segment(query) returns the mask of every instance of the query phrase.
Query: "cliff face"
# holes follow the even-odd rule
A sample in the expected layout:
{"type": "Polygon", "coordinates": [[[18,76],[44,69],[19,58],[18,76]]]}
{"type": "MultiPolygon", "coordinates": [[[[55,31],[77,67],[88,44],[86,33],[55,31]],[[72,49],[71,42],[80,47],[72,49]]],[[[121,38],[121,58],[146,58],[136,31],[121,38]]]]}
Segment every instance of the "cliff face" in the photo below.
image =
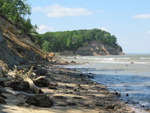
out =
{"type": "Polygon", "coordinates": [[[36,48],[32,42],[31,40],[30,42],[30,37],[28,36],[23,36],[19,34],[17,28],[10,22],[6,19],[4,17],[0,16],[0,61],[4,62],[4,63],[8,64],[8,66],[12,68],[14,65],[18,65],[27,63],[29,61],[34,61],[38,59],[44,58],[45,56],[46,55],[39,50],[37,49],[36,48]]]}
{"type": "Polygon", "coordinates": [[[61,52],[61,55],[72,55],[77,54],[75,55],[90,56],[107,55],[118,55],[123,54],[122,50],[119,48],[115,49],[117,48],[107,45],[103,44],[102,42],[98,40],[95,40],[91,42],[85,46],[78,48],[77,51],[74,52],[70,51],[65,51],[61,52]]]}

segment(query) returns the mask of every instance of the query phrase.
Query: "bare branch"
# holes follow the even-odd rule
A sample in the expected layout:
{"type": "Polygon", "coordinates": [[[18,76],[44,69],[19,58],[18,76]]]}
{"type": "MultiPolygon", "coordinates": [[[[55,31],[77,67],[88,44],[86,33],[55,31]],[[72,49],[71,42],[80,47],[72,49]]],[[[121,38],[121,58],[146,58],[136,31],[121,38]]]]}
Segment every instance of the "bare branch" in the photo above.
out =
{"type": "Polygon", "coordinates": [[[45,76],[41,76],[35,79],[32,80],[35,81],[36,81],[43,78],[47,78],[45,76]]]}
{"type": "Polygon", "coordinates": [[[33,70],[33,66],[31,66],[30,70],[25,74],[27,75],[25,76],[30,77],[30,75],[31,75],[33,70]]]}

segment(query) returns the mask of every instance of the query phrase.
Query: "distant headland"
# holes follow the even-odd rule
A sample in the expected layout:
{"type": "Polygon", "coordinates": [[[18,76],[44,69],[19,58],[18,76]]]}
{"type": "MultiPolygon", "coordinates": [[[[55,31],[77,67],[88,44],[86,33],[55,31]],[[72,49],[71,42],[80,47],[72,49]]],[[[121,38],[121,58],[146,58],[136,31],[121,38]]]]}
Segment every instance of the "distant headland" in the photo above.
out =
{"type": "Polygon", "coordinates": [[[117,42],[117,38],[113,35],[110,34],[110,33],[100,29],[94,29],[86,30],[88,29],[84,29],[80,30],[67,31],[57,32],[48,32],[44,34],[40,34],[36,35],[33,37],[33,41],[40,45],[43,51],[48,52],[52,51],[54,52],[58,52],[62,55],[81,55],[85,56],[90,55],[118,55],[123,54],[122,48],[121,47],[117,42]]]}

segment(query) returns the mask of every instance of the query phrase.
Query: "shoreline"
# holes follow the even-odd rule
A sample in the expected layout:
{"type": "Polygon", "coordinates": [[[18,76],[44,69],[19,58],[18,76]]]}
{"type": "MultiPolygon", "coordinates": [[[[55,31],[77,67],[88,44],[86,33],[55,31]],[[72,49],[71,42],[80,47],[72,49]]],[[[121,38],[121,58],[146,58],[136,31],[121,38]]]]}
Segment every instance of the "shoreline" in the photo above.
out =
{"type": "MultiPolygon", "coordinates": [[[[121,103],[125,104],[125,106],[131,110],[130,113],[132,111],[134,113],[134,112],[137,113],[149,113],[150,111],[147,107],[147,109],[145,108],[140,107],[135,104],[136,105],[129,103],[132,101],[126,101],[121,98],[121,94],[118,92],[114,90],[113,91],[109,89],[106,85],[99,83],[95,81],[94,80],[94,74],[92,73],[83,73],[84,75],[89,77],[91,81],[97,84],[101,85],[107,89],[104,90],[106,90],[111,94],[115,95],[114,96],[113,98],[117,99],[117,101],[121,101],[121,103]]],[[[78,69],[74,68],[66,68],[64,69],[75,70],[75,71],[78,69]]],[[[81,73],[83,72],[77,71],[81,73]]],[[[121,112],[119,113],[123,113],[125,112],[121,112]]]]}
{"type": "Polygon", "coordinates": [[[116,93],[113,93],[108,90],[107,87],[101,84],[95,82],[91,80],[91,76],[85,75],[80,72],[77,71],[64,68],[60,68],[60,67],[49,64],[45,64],[44,66],[48,71],[47,79],[53,86],[49,88],[45,87],[45,89],[43,86],[42,90],[46,93],[51,93],[47,95],[53,100],[54,104],[52,107],[48,108],[36,107],[32,105],[30,105],[24,104],[20,106],[16,106],[20,103],[25,101],[24,97],[20,97],[9,94],[3,94],[9,99],[6,99],[7,104],[0,104],[0,111],[2,111],[2,113],[22,113],[26,112],[35,113],[64,113],[64,111],[67,113],[75,113],[73,112],[80,113],[86,113],[84,112],[91,113],[134,113],[134,111],[131,106],[126,105],[126,104],[117,97],[120,96],[116,93]]]}
{"type": "MultiPolygon", "coordinates": [[[[143,106],[137,102],[135,102],[131,100],[127,100],[127,97],[126,100],[123,98],[121,98],[122,96],[121,92],[120,94],[118,90],[118,92],[115,90],[110,90],[108,87],[108,90],[112,93],[116,93],[116,92],[121,95],[120,96],[118,99],[124,102],[126,105],[131,107],[131,109],[137,113],[149,113],[150,111],[150,109],[147,107],[143,105],[143,106]]],[[[81,65],[81,70],[79,69],[75,66],[76,67],[72,66],[70,67],[72,68],[68,67],[65,67],[69,69],[78,70],[82,72],[83,71],[84,73],[85,70],[82,70],[82,66],[81,65]]],[[[101,84],[107,87],[107,85],[105,84],[99,83],[97,84],[101,84]]],[[[87,72],[87,74],[90,73],[88,74],[92,74],[92,72],[87,72]]],[[[98,81],[93,79],[94,82],[98,82],[98,81]]],[[[71,60],[76,62],[76,60],[73,59],[71,60]]],[[[88,64],[90,63],[85,63],[85,62],[82,64],[88,64]]],[[[133,64],[131,62],[128,64],[133,64]]],[[[128,96],[128,92],[126,95],[128,96]]],[[[70,58],[69,61],[71,61],[70,58]]],[[[94,72],[93,75],[95,75],[94,72]]],[[[79,64],[80,65],[83,63],[79,64]]]]}

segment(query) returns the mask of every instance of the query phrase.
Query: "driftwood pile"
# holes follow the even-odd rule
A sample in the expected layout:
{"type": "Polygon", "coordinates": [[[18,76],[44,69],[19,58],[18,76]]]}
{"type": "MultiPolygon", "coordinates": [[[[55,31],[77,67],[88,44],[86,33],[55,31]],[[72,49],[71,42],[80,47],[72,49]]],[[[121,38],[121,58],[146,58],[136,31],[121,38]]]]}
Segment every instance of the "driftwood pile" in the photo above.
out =
{"type": "Polygon", "coordinates": [[[24,69],[24,67],[21,67],[22,68],[15,66],[14,65],[14,69],[10,71],[4,71],[2,67],[0,67],[0,103],[4,104],[6,103],[5,99],[6,97],[1,93],[8,93],[14,95],[25,95],[27,98],[26,103],[32,105],[34,105],[40,107],[50,107],[53,105],[53,101],[42,91],[40,87],[47,87],[49,86],[49,82],[46,79],[47,70],[45,69],[39,68],[36,66],[31,66],[31,68],[27,70],[28,69],[24,69]],[[35,69],[37,70],[32,70],[35,69]]]}

